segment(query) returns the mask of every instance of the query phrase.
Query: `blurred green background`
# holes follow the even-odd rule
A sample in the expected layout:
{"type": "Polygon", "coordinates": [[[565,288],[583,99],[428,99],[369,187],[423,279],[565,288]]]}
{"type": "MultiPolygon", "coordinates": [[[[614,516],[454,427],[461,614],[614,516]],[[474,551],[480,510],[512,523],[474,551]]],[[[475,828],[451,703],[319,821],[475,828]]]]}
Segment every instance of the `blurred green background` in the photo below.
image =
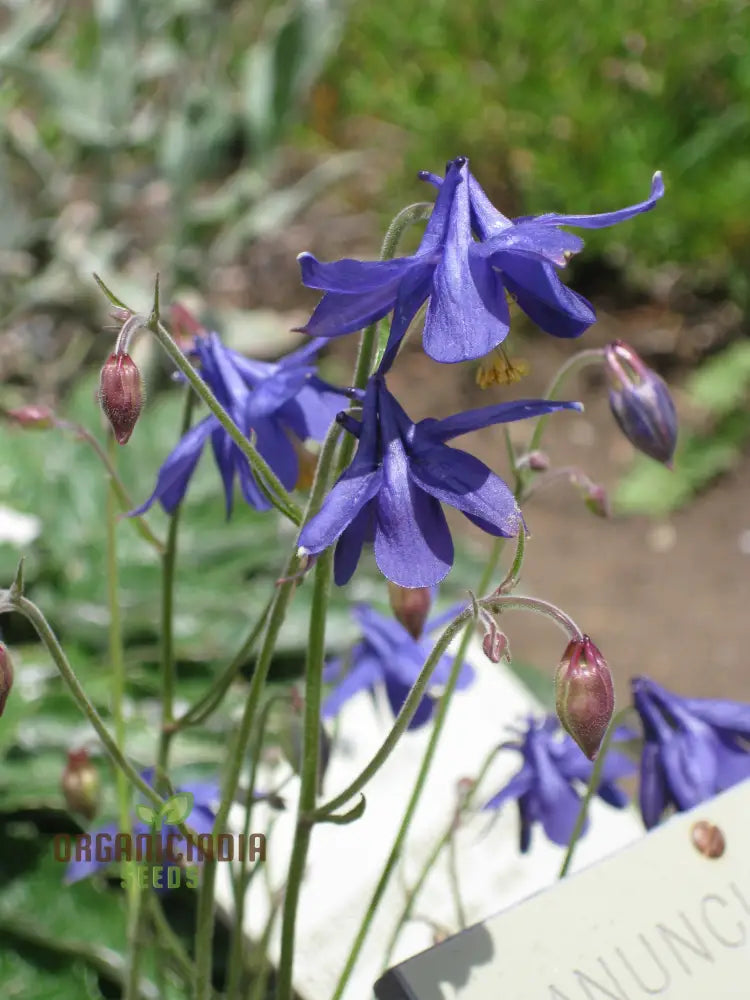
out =
{"type": "MultiPolygon", "coordinates": [[[[246,352],[272,358],[295,343],[288,331],[315,301],[298,283],[295,254],[308,247],[323,257],[376,254],[385,223],[404,203],[430,196],[415,174],[463,153],[498,206],[507,214],[606,211],[644,198],[654,169],[663,170],[668,194],[656,211],[616,230],[588,233],[586,251],[569,267],[571,283],[605,309],[601,337],[627,330],[648,361],[674,381],[684,428],[674,474],[632,456],[606,470],[619,480],[618,510],[663,517],[688,508],[718,477],[738,474],[749,437],[750,352],[746,338],[750,221],[750,8],[739,0],[559,4],[550,0],[379,3],[332,0],[241,2],[209,0],[16,0],[0,4],[0,312],[0,408],[42,402],[104,437],[95,398],[96,370],[109,352],[114,329],[90,273],[97,271],[134,308],[148,307],[155,272],[160,271],[164,301],[184,300],[246,352]]],[[[2,628],[17,657],[17,682],[0,727],[0,978],[4,997],[61,998],[116,994],[94,959],[58,942],[86,939],[86,912],[119,913],[115,893],[83,884],[63,891],[42,835],[79,822],[66,813],[58,784],[67,749],[89,739],[85,728],[25,623],[5,618],[2,628]]],[[[94,457],[75,436],[51,430],[34,436],[5,423],[0,427],[0,581],[7,586],[23,550],[31,596],[43,606],[98,707],[108,713],[107,616],[103,571],[105,487],[94,457]],[[18,514],[31,517],[32,542],[18,542],[18,514]]],[[[232,654],[278,571],[277,552],[291,538],[240,506],[227,526],[216,471],[204,462],[186,507],[177,592],[180,696],[190,702],[232,654]]],[[[129,685],[129,750],[139,763],[150,764],[157,733],[159,565],[129,525],[122,525],[120,539],[129,685]]],[[[118,456],[123,477],[137,502],[150,493],[156,469],[176,440],[180,405],[162,359],[142,340],[138,356],[151,390],[140,433],[118,456]]],[[[221,714],[205,731],[180,738],[174,747],[177,769],[210,773],[222,759],[227,717],[221,714]]],[[[300,674],[308,595],[302,587],[282,639],[273,677],[280,681],[300,674]]],[[[336,594],[331,620],[332,644],[341,647],[352,635],[343,595],[336,594]]],[[[328,379],[346,381],[352,344],[336,345],[323,364],[328,379]]],[[[476,550],[469,550],[450,582],[457,595],[474,580],[476,550]]],[[[88,938],[121,949],[120,916],[111,916],[106,942],[97,916],[88,938]]],[[[553,353],[560,347],[520,325],[524,349],[553,353]]],[[[364,573],[355,595],[384,601],[380,580],[364,573]]],[[[472,375],[462,373],[459,400],[469,400],[472,375]]],[[[283,720],[277,740],[289,743],[289,720],[283,720]]],[[[423,398],[438,395],[426,379],[423,398]]]]}

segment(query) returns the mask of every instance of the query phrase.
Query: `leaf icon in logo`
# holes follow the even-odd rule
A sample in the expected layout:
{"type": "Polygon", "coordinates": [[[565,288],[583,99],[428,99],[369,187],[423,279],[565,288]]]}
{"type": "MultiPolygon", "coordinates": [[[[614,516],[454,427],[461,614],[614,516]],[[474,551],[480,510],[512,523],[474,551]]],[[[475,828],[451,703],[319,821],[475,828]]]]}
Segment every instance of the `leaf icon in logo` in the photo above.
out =
{"type": "Polygon", "coordinates": [[[145,804],[135,804],[135,811],[139,819],[144,823],[150,827],[154,826],[157,820],[157,814],[156,810],[145,804]]]}
{"type": "Polygon", "coordinates": [[[194,795],[189,792],[179,792],[167,799],[161,809],[160,814],[160,818],[170,824],[177,825],[185,821],[192,811],[194,800],[194,795]]]}

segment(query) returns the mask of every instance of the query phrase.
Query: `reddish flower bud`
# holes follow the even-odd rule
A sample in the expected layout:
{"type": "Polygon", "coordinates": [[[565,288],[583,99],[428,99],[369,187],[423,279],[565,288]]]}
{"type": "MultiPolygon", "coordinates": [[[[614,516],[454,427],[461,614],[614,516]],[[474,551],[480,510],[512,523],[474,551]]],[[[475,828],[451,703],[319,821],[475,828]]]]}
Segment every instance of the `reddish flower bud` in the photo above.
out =
{"type": "Polygon", "coordinates": [[[579,488],[585,504],[590,511],[597,516],[604,518],[610,517],[611,511],[607,492],[604,487],[591,481],[587,477],[579,480],[577,484],[579,488]]]}
{"type": "Polygon", "coordinates": [[[511,655],[509,641],[506,635],[498,628],[494,622],[491,622],[482,640],[482,647],[485,654],[492,663],[498,663],[504,658],[508,664],[511,662],[511,655]]]}
{"type": "Polygon", "coordinates": [[[142,377],[138,368],[127,353],[111,354],[101,371],[99,396],[103,410],[111,424],[117,441],[122,446],[129,440],[141,410],[143,399],[142,377]]]}
{"type": "Polygon", "coordinates": [[[407,588],[399,586],[389,581],[388,588],[390,603],[395,617],[414,639],[420,639],[432,602],[432,594],[430,588],[425,587],[417,588],[407,588]]]}
{"type": "Polygon", "coordinates": [[[6,702],[13,686],[14,674],[13,664],[5,644],[0,641],[0,717],[3,714],[6,702]]]}
{"type": "Polygon", "coordinates": [[[556,673],[555,684],[557,715],[562,725],[590,760],[595,760],[614,710],[614,690],[610,668],[597,648],[585,634],[581,639],[572,640],[566,648],[556,673]]]}
{"type": "Polygon", "coordinates": [[[620,340],[616,340],[605,347],[605,370],[609,384],[609,401],[612,412],[622,432],[637,449],[670,467],[677,440],[677,419],[674,405],[666,383],[646,365],[632,347],[620,340]]]}
{"type": "Polygon", "coordinates": [[[6,411],[5,415],[15,423],[22,427],[29,429],[44,430],[51,428],[54,424],[54,413],[50,408],[40,405],[30,404],[22,407],[6,411]]]}
{"type": "Polygon", "coordinates": [[[88,753],[84,748],[79,750],[69,751],[67,764],[61,779],[61,787],[67,807],[71,812],[79,814],[89,821],[93,819],[98,809],[100,784],[98,772],[90,760],[88,753]]]}
{"type": "Polygon", "coordinates": [[[539,450],[535,450],[525,455],[527,467],[533,471],[547,471],[550,466],[550,461],[549,456],[544,452],[539,450]]]}

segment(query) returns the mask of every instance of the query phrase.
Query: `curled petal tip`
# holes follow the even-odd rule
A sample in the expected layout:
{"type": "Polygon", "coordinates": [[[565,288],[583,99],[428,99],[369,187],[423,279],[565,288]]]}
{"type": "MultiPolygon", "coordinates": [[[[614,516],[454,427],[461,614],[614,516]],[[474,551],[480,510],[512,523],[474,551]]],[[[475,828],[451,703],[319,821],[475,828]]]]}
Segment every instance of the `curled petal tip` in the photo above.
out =
{"type": "Polygon", "coordinates": [[[661,198],[665,192],[663,177],[661,170],[657,170],[652,177],[651,196],[661,198]]]}

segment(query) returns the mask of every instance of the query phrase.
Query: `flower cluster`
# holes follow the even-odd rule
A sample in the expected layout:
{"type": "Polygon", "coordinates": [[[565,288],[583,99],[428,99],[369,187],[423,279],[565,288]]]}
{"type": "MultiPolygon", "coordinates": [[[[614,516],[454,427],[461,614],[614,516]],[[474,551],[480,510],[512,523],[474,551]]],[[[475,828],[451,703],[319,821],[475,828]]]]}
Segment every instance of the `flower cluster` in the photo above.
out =
{"type": "Polygon", "coordinates": [[[510,294],[529,317],[545,331],[559,337],[577,337],[596,320],[592,304],[562,284],[555,271],[584,246],[580,238],[558,228],[564,225],[585,228],[601,228],[613,225],[653,208],[665,191],[660,172],[654,175],[649,197],[641,203],[612,212],[595,215],[563,215],[554,213],[510,220],[496,209],[469,170],[467,158],[459,157],[448,164],[444,178],[425,172],[421,176],[438,188],[437,199],[419,247],[414,255],[389,261],[367,262],[346,259],[324,264],[307,252],[299,255],[303,284],[326,293],[303,330],[317,337],[334,337],[353,332],[393,312],[389,340],[380,371],[387,371],[406,332],[424,303],[428,302],[423,338],[425,353],[438,362],[452,363],[480,358],[498,346],[509,335],[510,317],[506,292],[510,294]]]}

